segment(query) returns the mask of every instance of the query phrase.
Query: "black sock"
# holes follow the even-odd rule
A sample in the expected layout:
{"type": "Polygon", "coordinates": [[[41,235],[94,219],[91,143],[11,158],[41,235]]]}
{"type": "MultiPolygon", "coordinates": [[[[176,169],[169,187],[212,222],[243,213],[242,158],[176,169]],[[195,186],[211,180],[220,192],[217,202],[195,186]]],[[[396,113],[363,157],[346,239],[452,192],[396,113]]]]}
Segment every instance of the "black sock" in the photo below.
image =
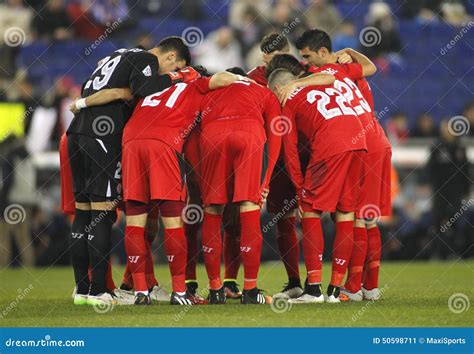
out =
{"type": "Polygon", "coordinates": [[[92,215],[91,229],[89,233],[89,254],[92,271],[90,295],[97,295],[101,293],[107,292],[106,281],[106,276],[111,245],[112,226],[116,219],[116,211],[114,210],[102,211],[92,210],[91,217],[92,215]]]}
{"type": "Polygon", "coordinates": [[[88,273],[89,264],[88,239],[88,228],[91,222],[91,212],[85,210],[75,209],[74,221],[73,221],[71,229],[71,242],[70,246],[72,262],[77,290],[77,293],[85,295],[89,293],[90,283],[88,273]]]}

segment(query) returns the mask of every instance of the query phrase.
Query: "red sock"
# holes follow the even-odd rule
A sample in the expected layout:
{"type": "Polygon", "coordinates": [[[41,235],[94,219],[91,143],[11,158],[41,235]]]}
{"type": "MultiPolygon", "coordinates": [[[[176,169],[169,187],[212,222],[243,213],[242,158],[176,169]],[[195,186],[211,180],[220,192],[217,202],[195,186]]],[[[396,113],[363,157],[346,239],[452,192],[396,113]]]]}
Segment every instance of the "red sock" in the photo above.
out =
{"type": "Polygon", "coordinates": [[[109,258],[108,265],[106,276],[106,286],[108,290],[113,292],[114,291],[116,287],[113,279],[112,272],[112,267],[110,259],[109,258]]]}
{"type": "Polygon", "coordinates": [[[145,272],[146,270],[146,252],[145,229],[146,228],[133,226],[126,226],[125,233],[125,245],[127,256],[127,264],[132,274],[135,291],[148,291],[145,272]]]}
{"type": "Polygon", "coordinates": [[[133,279],[128,262],[127,262],[123,277],[122,281],[122,285],[123,284],[131,288],[133,288],[133,279]]]}
{"type": "Polygon", "coordinates": [[[236,280],[238,275],[239,270],[241,261],[240,252],[240,235],[233,235],[224,230],[224,239],[223,248],[224,258],[225,274],[224,276],[225,280],[236,280]]]}
{"type": "Polygon", "coordinates": [[[187,243],[187,259],[185,275],[186,275],[186,281],[197,281],[196,270],[197,260],[199,252],[198,249],[198,238],[199,224],[185,224],[184,227],[187,243]]]}
{"type": "Polygon", "coordinates": [[[210,289],[215,290],[222,288],[222,282],[220,274],[220,266],[222,250],[222,238],[221,233],[222,215],[216,215],[205,212],[202,229],[202,247],[205,265],[208,276],[210,289]]]}
{"type": "Polygon", "coordinates": [[[174,292],[186,292],[185,277],[185,273],[187,254],[187,245],[183,227],[178,228],[168,229],[164,229],[164,244],[168,259],[170,271],[172,279],[172,287],[174,292]]]}
{"type": "Polygon", "coordinates": [[[361,289],[362,278],[363,272],[363,267],[365,262],[367,251],[367,231],[365,227],[354,227],[354,242],[348,268],[348,275],[344,287],[351,292],[355,293],[361,289]]]}
{"type": "Polygon", "coordinates": [[[240,213],[241,231],[241,243],[240,245],[241,257],[244,269],[244,289],[248,290],[256,287],[260,262],[262,247],[262,235],[260,229],[260,210],[254,210],[240,213]]]}
{"type": "Polygon", "coordinates": [[[330,284],[339,287],[342,283],[347,270],[353,246],[353,227],[354,221],[340,221],[336,223],[336,233],[333,245],[332,275],[330,284]]]}
{"type": "Polygon", "coordinates": [[[150,289],[159,284],[155,276],[154,271],[154,264],[152,248],[151,243],[149,239],[147,239],[146,244],[146,255],[145,272],[148,289],[150,289]]]}
{"type": "Polygon", "coordinates": [[[301,220],[303,235],[302,245],[305,263],[307,271],[307,280],[309,284],[316,284],[322,282],[322,259],[324,248],[324,241],[320,218],[311,217],[309,218],[302,218],[301,220]]]}
{"type": "Polygon", "coordinates": [[[298,262],[299,258],[299,244],[295,229],[296,218],[294,217],[280,219],[277,224],[278,230],[277,241],[280,254],[282,260],[284,264],[288,277],[289,278],[300,279],[298,262]]]}
{"type": "Polygon", "coordinates": [[[365,289],[370,290],[378,287],[378,279],[380,266],[381,252],[381,237],[379,228],[377,226],[373,228],[367,229],[368,238],[368,242],[367,253],[365,264],[363,285],[365,289]]]}

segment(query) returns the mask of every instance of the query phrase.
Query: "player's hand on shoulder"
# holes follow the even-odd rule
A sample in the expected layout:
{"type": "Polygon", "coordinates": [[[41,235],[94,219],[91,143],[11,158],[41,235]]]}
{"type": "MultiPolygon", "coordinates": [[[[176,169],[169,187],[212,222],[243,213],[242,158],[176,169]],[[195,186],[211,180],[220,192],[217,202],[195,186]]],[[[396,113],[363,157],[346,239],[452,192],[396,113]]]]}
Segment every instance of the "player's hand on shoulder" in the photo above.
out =
{"type": "Polygon", "coordinates": [[[339,64],[346,64],[351,63],[354,61],[346,48],[335,53],[338,59],[337,60],[339,64]]]}
{"type": "Polygon", "coordinates": [[[173,84],[183,82],[183,83],[187,83],[195,80],[201,77],[201,76],[198,71],[191,67],[186,67],[179,70],[172,72],[168,74],[171,78],[173,84]]]}
{"type": "Polygon", "coordinates": [[[297,83],[295,82],[291,82],[279,88],[279,89],[277,93],[278,100],[280,101],[282,108],[286,103],[286,102],[291,95],[298,87],[297,83]]]}

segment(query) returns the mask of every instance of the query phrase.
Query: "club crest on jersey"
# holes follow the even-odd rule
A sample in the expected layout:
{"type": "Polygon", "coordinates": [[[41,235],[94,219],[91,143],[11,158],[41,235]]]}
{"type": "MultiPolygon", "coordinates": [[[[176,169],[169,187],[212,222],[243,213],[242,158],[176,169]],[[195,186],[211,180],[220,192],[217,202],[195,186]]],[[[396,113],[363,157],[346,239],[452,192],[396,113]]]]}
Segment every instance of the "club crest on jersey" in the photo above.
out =
{"type": "Polygon", "coordinates": [[[319,72],[322,73],[328,74],[332,75],[335,75],[338,71],[332,68],[327,68],[319,72]]]}
{"type": "Polygon", "coordinates": [[[152,71],[150,66],[148,65],[149,66],[145,67],[146,68],[142,70],[142,73],[145,75],[143,76],[150,77],[152,75],[152,71]]]}

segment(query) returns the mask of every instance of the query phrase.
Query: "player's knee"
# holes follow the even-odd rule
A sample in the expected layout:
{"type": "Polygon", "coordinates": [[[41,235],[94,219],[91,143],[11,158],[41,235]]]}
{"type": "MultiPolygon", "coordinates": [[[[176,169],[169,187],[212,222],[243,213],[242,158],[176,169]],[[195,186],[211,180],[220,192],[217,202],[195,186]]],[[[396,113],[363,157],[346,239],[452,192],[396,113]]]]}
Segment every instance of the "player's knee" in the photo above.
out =
{"type": "Polygon", "coordinates": [[[354,213],[353,211],[349,212],[342,211],[340,210],[336,210],[335,217],[336,222],[353,221],[354,221],[354,213]]]}
{"type": "Polygon", "coordinates": [[[224,205],[212,204],[213,205],[206,206],[204,209],[205,212],[209,214],[216,215],[222,215],[224,211],[224,205]]]}
{"type": "Polygon", "coordinates": [[[164,200],[159,203],[161,217],[162,217],[164,228],[176,228],[183,227],[183,220],[182,216],[183,210],[185,206],[185,203],[181,201],[172,201],[164,200]]]}
{"type": "Polygon", "coordinates": [[[260,206],[256,203],[249,201],[245,201],[240,203],[240,212],[244,212],[258,210],[260,209],[260,206]]]}
{"type": "Polygon", "coordinates": [[[366,220],[361,218],[356,218],[354,222],[354,226],[357,228],[366,228],[366,220]]]}

